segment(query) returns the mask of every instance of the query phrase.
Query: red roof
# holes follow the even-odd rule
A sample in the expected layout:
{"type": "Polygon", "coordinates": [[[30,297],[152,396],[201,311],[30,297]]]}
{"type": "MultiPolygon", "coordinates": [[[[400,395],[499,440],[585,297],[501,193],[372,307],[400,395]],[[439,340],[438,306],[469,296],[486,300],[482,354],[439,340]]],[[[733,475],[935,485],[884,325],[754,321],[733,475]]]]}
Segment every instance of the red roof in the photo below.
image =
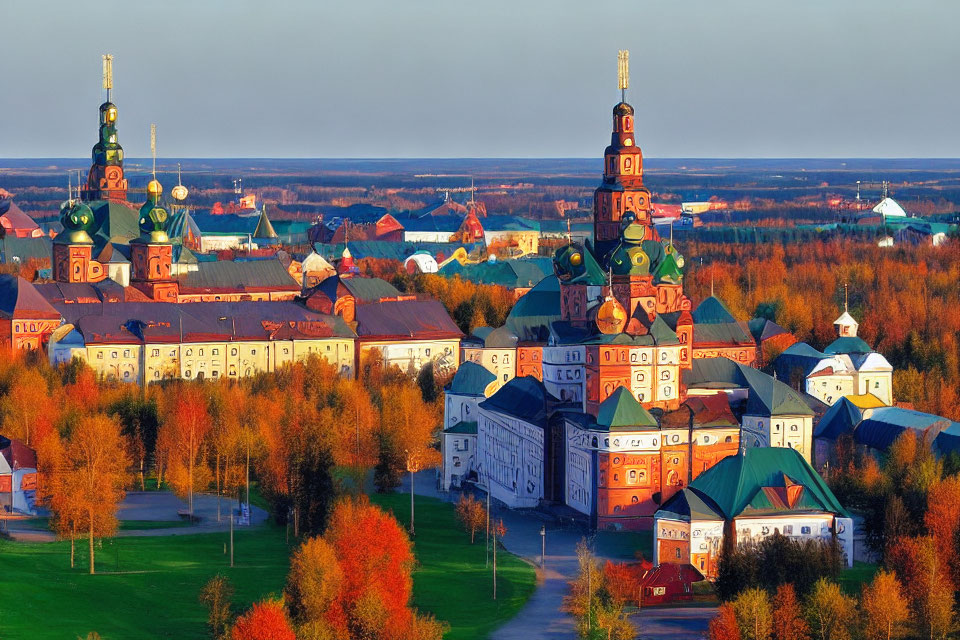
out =
{"type": "Polygon", "coordinates": [[[22,277],[3,274],[0,278],[0,317],[13,318],[40,319],[60,319],[60,314],[33,285],[22,277]]]}
{"type": "Polygon", "coordinates": [[[6,438],[0,435],[0,453],[6,460],[11,469],[15,471],[19,469],[37,469],[37,459],[35,451],[20,441],[6,438]]]}

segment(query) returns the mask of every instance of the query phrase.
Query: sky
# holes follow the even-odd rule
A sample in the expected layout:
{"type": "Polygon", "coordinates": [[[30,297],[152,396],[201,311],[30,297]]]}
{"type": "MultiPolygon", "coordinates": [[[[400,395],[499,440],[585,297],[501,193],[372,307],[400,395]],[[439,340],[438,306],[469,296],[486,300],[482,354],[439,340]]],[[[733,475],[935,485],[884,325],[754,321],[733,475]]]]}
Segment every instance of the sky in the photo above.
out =
{"type": "Polygon", "coordinates": [[[617,101],[616,50],[630,50],[630,102],[636,108],[637,141],[648,157],[960,157],[960,37],[960,3],[953,0],[619,0],[340,0],[166,0],[154,2],[0,0],[0,157],[85,157],[96,140],[102,53],[114,54],[114,99],[119,111],[119,137],[128,157],[149,157],[149,123],[157,123],[160,157],[597,157],[609,141],[612,107],[617,101]]]}

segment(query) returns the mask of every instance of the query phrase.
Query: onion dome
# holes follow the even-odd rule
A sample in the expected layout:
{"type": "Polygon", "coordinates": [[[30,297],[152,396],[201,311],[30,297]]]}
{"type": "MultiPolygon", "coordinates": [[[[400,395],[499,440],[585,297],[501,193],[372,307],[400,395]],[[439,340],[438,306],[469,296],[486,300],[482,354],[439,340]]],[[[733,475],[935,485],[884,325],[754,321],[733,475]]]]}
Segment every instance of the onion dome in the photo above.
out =
{"type": "Polygon", "coordinates": [[[72,244],[93,244],[90,232],[95,224],[95,216],[89,206],[77,200],[68,200],[62,204],[60,215],[60,221],[64,229],[63,233],[57,236],[56,241],[72,244]]]}
{"type": "Polygon", "coordinates": [[[150,181],[147,188],[148,200],[140,207],[138,223],[141,233],[137,241],[155,244],[169,242],[169,237],[165,230],[168,217],[168,212],[158,203],[162,192],[162,187],[156,179],[150,181]]]}
{"type": "Polygon", "coordinates": [[[634,115],[634,109],[630,104],[623,102],[619,102],[613,109],[613,115],[616,116],[634,115]]]}

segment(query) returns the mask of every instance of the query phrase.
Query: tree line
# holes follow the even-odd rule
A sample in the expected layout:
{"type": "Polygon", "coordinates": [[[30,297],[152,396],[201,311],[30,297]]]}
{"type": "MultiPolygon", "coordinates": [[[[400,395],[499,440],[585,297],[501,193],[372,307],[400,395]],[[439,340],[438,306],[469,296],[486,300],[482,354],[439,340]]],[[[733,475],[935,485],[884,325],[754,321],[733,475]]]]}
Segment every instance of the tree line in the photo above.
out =
{"type": "Polygon", "coordinates": [[[25,442],[37,451],[39,477],[38,500],[52,512],[51,527],[63,538],[88,540],[89,572],[95,572],[94,539],[113,535],[117,529],[116,510],[126,490],[168,487],[185,500],[191,518],[196,493],[210,492],[234,505],[246,499],[247,481],[252,477],[277,523],[289,523],[295,535],[322,533],[337,495],[347,491],[360,492],[368,470],[375,468],[377,489],[393,490],[414,458],[419,469],[439,464],[437,441],[442,415],[442,384],[428,367],[415,381],[396,368],[386,368],[376,355],[361,362],[362,380],[338,377],[336,369],[318,357],[242,380],[175,381],[143,388],[98,380],[93,371],[79,360],[54,369],[44,359],[28,354],[0,362],[0,413],[3,435],[25,442]]]}

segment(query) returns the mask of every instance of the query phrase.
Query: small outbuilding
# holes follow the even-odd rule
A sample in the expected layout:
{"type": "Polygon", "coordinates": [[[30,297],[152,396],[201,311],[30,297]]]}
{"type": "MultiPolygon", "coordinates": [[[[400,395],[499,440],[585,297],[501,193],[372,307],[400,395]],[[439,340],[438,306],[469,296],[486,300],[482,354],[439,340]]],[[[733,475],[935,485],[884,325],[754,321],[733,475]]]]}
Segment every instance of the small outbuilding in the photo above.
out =
{"type": "Polygon", "coordinates": [[[647,572],[641,581],[641,589],[640,606],[653,606],[691,600],[693,595],[693,583],[703,581],[704,577],[695,567],[689,564],[677,564],[665,562],[647,572]]]}

